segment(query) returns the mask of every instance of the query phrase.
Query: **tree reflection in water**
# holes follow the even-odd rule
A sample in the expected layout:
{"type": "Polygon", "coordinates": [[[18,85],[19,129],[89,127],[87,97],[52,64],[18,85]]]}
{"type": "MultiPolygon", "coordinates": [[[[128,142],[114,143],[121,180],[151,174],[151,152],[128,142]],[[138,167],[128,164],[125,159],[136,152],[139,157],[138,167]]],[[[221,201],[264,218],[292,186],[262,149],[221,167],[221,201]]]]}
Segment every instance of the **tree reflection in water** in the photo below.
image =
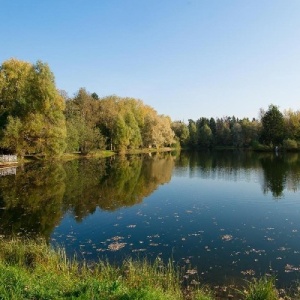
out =
{"type": "Polygon", "coordinates": [[[7,176],[0,178],[0,233],[4,235],[27,235],[32,236],[41,235],[49,237],[55,225],[57,225],[62,216],[62,202],[65,191],[65,182],[66,174],[64,169],[61,164],[55,164],[51,163],[47,164],[36,163],[34,164],[28,164],[21,170],[18,169],[16,176],[7,176]]]}
{"type": "Polygon", "coordinates": [[[265,193],[271,192],[274,198],[278,198],[282,197],[285,189],[294,191],[298,190],[300,181],[300,168],[299,153],[291,153],[289,154],[272,154],[266,155],[260,159],[261,165],[263,169],[264,176],[263,191],[265,193]]]}
{"type": "Polygon", "coordinates": [[[170,181],[175,159],[171,154],[158,154],[151,157],[144,155],[122,156],[106,159],[86,159],[74,160],[63,164],[55,163],[34,163],[26,165],[23,170],[18,170],[16,176],[8,176],[0,178],[0,235],[18,235],[43,236],[48,240],[55,226],[58,225],[65,212],[71,212],[79,223],[86,216],[94,212],[98,207],[104,210],[115,210],[127,206],[131,206],[141,202],[144,198],[149,195],[160,185],[170,181]]]}
{"type": "Polygon", "coordinates": [[[127,206],[131,206],[141,202],[145,197],[149,195],[160,185],[170,181],[173,168],[174,168],[174,157],[169,155],[155,155],[154,157],[144,156],[120,156],[113,159],[101,160],[79,160],[68,163],[65,167],[67,176],[66,181],[68,182],[64,199],[64,205],[65,209],[71,208],[76,219],[80,221],[87,215],[94,212],[98,207],[104,210],[115,210],[127,206]]]}
{"type": "Polygon", "coordinates": [[[239,176],[246,176],[253,171],[260,173],[262,188],[264,193],[272,192],[274,198],[282,197],[285,189],[295,191],[299,188],[300,180],[300,162],[298,153],[276,155],[268,153],[238,152],[183,152],[176,157],[169,153],[150,156],[146,155],[118,156],[106,159],[85,159],[75,160],[64,163],[43,163],[39,162],[27,164],[22,168],[18,168],[17,174],[13,175],[0,177],[0,235],[18,235],[43,236],[48,240],[54,228],[58,225],[66,212],[71,213],[78,222],[82,221],[86,216],[95,212],[97,208],[104,210],[111,211],[141,203],[145,197],[149,196],[157,187],[170,181],[173,170],[178,175],[183,170],[189,170],[189,177],[213,178],[222,178],[226,180],[239,180],[239,176]]]}

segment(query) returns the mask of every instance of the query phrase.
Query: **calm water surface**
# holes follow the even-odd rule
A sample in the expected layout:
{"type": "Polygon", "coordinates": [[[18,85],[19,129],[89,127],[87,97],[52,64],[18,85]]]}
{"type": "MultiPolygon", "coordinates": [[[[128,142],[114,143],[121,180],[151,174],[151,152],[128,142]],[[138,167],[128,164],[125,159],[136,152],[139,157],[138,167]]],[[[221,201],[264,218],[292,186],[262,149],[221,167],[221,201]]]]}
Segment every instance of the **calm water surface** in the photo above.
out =
{"type": "Polygon", "coordinates": [[[106,258],[112,261],[118,262],[129,256],[147,257],[152,260],[158,257],[166,261],[171,257],[174,262],[188,271],[187,276],[196,269],[201,280],[213,284],[236,282],[242,279],[265,274],[275,274],[280,286],[289,285],[300,277],[300,154],[264,154],[239,152],[191,153],[183,152],[179,155],[163,154],[153,155],[120,157],[98,160],[77,160],[61,164],[30,164],[17,169],[16,175],[0,176],[0,235],[15,235],[44,236],[50,243],[64,245],[69,256],[76,254],[80,258],[90,261],[106,258]]]}

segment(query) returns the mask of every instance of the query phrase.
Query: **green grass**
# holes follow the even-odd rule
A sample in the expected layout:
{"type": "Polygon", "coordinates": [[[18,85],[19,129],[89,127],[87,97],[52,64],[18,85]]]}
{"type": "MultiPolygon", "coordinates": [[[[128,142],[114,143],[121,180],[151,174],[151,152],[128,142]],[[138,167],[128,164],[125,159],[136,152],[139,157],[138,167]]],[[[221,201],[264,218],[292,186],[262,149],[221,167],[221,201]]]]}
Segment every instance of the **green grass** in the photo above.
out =
{"type": "Polygon", "coordinates": [[[248,285],[245,290],[241,293],[244,297],[245,300],[278,300],[279,298],[278,292],[275,287],[275,279],[273,278],[261,277],[263,278],[257,279],[252,280],[254,281],[248,282],[248,285]]]}
{"type": "Polygon", "coordinates": [[[137,154],[148,153],[165,152],[169,152],[175,149],[176,148],[167,147],[163,147],[165,148],[148,148],[132,149],[128,149],[123,152],[123,154],[137,154]]]}
{"type": "Polygon", "coordinates": [[[87,154],[82,156],[88,157],[99,158],[103,158],[112,156],[116,154],[114,151],[106,150],[95,150],[90,152],[87,154]]]}
{"type": "MultiPolygon", "coordinates": [[[[85,263],[80,263],[77,259],[67,259],[64,249],[60,248],[52,249],[42,239],[38,241],[14,239],[6,240],[0,238],[0,300],[41,299],[90,299],[125,300],[206,300],[218,299],[208,288],[187,286],[183,287],[182,282],[182,275],[171,262],[164,264],[158,258],[154,263],[150,263],[146,260],[135,261],[129,258],[119,266],[115,266],[105,261],[100,261],[90,266],[85,263]]],[[[239,293],[239,297],[233,299],[256,300],[300,299],[296,298],[280,298],[275,286],[274,278],[261,277],[263,278],[251,280],[239,293]]]]}
{"type": "MultiPolygon", "coordinates": [[[[145,260],[135,261],[129,259],[124,261],[121,266],[114,266],[106,262],[101,261],[91,267],[84,264],[79,264],[75,258],[71,260],[67,259],[63,249],[52,249],[42,241],[0,240],[0,299],[101,299],[124,300],[138,299],[153,300],[168,300],[185,299],[183,290],[180,281],[179,274],[171,263],[163,264],[158,259],[152,264],[145,260]]],[[[211,300],[210,296],[206,296],[199,290],[194,289],[189,295],[189,299],[202,300],[211,300]]]]}

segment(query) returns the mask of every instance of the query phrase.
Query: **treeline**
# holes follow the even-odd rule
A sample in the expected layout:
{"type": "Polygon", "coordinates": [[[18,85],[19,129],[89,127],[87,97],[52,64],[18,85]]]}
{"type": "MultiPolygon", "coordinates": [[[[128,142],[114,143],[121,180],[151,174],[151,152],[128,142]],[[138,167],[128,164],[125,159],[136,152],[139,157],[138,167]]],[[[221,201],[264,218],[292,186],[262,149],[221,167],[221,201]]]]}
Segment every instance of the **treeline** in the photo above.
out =
{"type": "Polygon", "coordinates": [[[112,211],[124,207],[128,207],[140,203],[156,189],[160,186],[170,181],[176,158],[169,153],[161,153],[150,156],[146,155],[116,156],[105,159],[83,159],[67,161],[63,163],[59,161],[47,162],[40,160],[34,163],[26,164],[18,171],[14,177],[10,176],[2,177],[0,181],[0,208],[0,235],[6,236],[23,235],[34,236],[38,235],[44,237],[48,240],[54,228],[60,221],[64,213],[69,212],[79,222],[99,208],[108,211],[112,211]]]}
{"type": "Polygon", "coordinates": [[[295,111],[289,110],[282,113],[279,111],[278,107],[274,105],[270,105],[267,111],[260,110],[260,119],[254,119],[250,120],[247,118],[239,119],[234,117],[212,118],[208,119],[203,117],[195,121],[190,119],[187,124],[180,121],[176,121],[172,123],[172,128],[175,133],[177,140],[183,147],[194,148],[203,148],[205,149],[218,147],[225,148],[231,147],[236,148],[251,148],[257,150],[269,150],[278,147],[278,149],[283,148],[289,150],[299,149],[300,143],[300,111],[295,111]]]}
{"type": "Polygon", "coordinates": [[[95,93],[90,93],[81,87],[74,97],[69,97],[65,91],[56,89],[54,76],[47,64],[39,61],[34,64],[14,59],[9,59],[0,66],[0,153],[15,153],[22,157],[27,154],[33,154],[45,157],[53,157],[58,156],[65,152],[79,152],[85,154],[97,150],[109,150],[121,152],[125,152],[131,149],[148,148],[159,148],[178,145],[182,147],[207,149],[219,147],[249,148],[261,150],[269,150],[275,147],[290,149],[299,149],[300,137],[300,111],[294,112],[290,110],[283,113],[274,105],[270,105],[266,112],[261,111],[261,119],[239,119],[234,117],[208,118],[203,117],[196,120],[189,120],[187,124],[180,121],[172,122],[169,117],[158,114],[153,108],[134,98],[122,98],[115,95],[101,98],[95,93]]]}
{"type": "Polygon", "coordinates": [[[151,107],[146,105],[140,100],[129,98],[123,98],[116,96],[110,96],[99,99],[96,93],[90,94],[82,87],[74,97],[70,99],[65,99],[66,107],[65,111],[67,131],[67,151],[80,151],[85,154],[94,149],[107,149],[115,151],[123,152],[129,149],[136,149],[144,147],[148,148],[170,146],[174,141],[174,133],[171,128],[171,119],[163,115],[158,115],[156,111],[151,107]]]}
{"type": "Polygon", "coordinates": [[[84,88],[80,89],[73,98],[69,98],[64,91],[58,91],[55,85],[54,76],[48,65],[39,61],[34,64],[14,59],[10,59],[4,62],[0,67],[0,152],[15,153],[22,157],[27,154],[34,154],[49,157],[58,156],[65,152],[79,151],[84,154],[97,149],[105,150],[122,151],[144,147],[150,148],[154,147],[158,148],[171,145],[174,141],[174,133],[171,128],[171,119],[163,115],[159,115],[154,109],[146,105],[141,100],[111,96],[99,99],[96,93],[89,94],[84,88]]]}

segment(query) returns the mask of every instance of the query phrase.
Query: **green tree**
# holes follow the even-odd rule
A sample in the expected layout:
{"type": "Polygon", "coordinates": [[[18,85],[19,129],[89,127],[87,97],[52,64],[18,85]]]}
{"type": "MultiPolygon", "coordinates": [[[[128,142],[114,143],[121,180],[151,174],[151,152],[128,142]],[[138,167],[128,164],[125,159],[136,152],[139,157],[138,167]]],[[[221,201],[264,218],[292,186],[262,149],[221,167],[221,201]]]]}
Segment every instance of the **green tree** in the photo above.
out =
{"type": "Polygon", "coordinates": [[[210,128],[207,123],[203,123],[205,124],[199,129],[199,139],[198,137],[200,147],[202,147],[209,148],[211,145],[213,137],[212,132],[210,128]]]}
{"type": "Polygon", "coordinates": [[[282,143],[284,136],[284,119],[283,114],[279,111],[278,107],[272,104],[271,104],[268,109],[266,113],[263,116],[261,122],[262,120],[262,129],[261,138],[263,143],[277,145],[282,143]]]}
{"type": "Polygon", "coordinates": [[[232,138],[231,134],[230,125],[227,119],[217,119],[216,126],[216,144],[219,146],[230,146],[232,143],[232,138]]]}
{"type": "Polygon", "coordinates": [[[258,141],[261,129],[261,123],[254,119],[250,122],[248,118],[245,118],[240,121],[240,124],[242,128],[242,137],[243,141],[242,143],[244,147],[249,147],[253,142],[258,141]]]}
{"type": "Polygon", "coordinates": [[[65,113],[67,122],[67,147],[68,151],[79,151],[84,154],[86,154],[93,150],[97,149],[101,149],[105,148],[105,139],[100,130],[98,123],[98,117],[97,112],[99,105],[98,101],[95,100],[93,96],[88,93],[84,88],[80,88],[76,94],[74,98],[66,102],[66,109],[65,113]]]}
{"type": "Polygon", "coordinates": [[[197,133],[197,129],[195,121],[194,121],[190,119],[187,121],[189,122],[188,126],[189,132],[189,137],[190,137],[189,141],[189,145],[192,147],[196,147],[198,143],[197,133]]]}
{"type": "Polygon", "coordinates": [[[132,111],[128,111],[125,115],[125,122],[128,128],[129,140],[129,147],[133,149],[140,147],[142,143],[142,141],[140,129],[138,125],[138,123],[132,111]]]}
{"type": "Polygon", "coordinates": [[[233,144],[235,147],[239,147],[243,146],[243,137],[242,126],[238,123],[234,123],[231,130],[232,134],[232,138],[233,144]]]}
{"type": "Polygon", "coordinates": [[[91,95],[92,98],[96,100],[99,100],[99,97],[97,93],[93,92],[91,95]]]}
{"type": "Polygon", "coordinates": [[[122,152],[126,150],[129,145],[130,142],[129,137],[130,134],[129,129],[124,120],[122,116],[119,115],[116,121],[115,127],[115,131],[114,142],[118,151],[122,152]]]}
{"type": "Polygon", "coordinates": [[[185,146],[188,144],[189,138],[189,131],[188,126],[184,123],[180,121],[174,121],[173,123],[172,121],[171,127],[175,134],[175,136],[178,140],[181,146],[185,146]]]}

